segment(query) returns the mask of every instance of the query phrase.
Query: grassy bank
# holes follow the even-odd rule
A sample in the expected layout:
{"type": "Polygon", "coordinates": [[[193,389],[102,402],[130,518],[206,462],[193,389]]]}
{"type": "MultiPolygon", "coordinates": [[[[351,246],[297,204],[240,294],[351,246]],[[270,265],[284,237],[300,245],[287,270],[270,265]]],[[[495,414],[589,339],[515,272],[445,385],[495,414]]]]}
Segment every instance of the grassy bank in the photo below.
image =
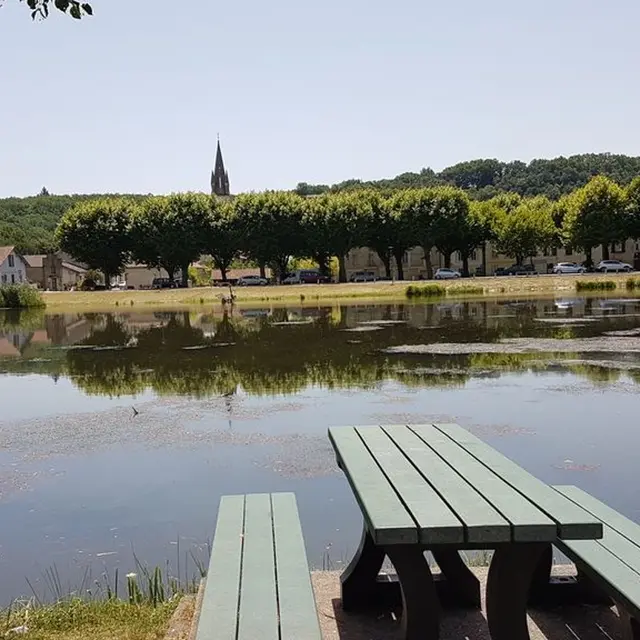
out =
{"type": "MultiPolygon", "coordinates": [[[[382,300],[397,301],[406,300],[407,286],[418,287],[436,283],[402,282],[377,282],[373,283],[279,286],[235,288],[236,303],[242,305],[257,305],[285,303],[311,303],[338,301],[345,302],[373,302],[382,300]]],[[[112,310],[116,307],[161,307],[168,308],[191,307],[201,305],[221,305],[223,296],[228,296],[228,288],[204,287],[203,288],[132,291],[64,292],[43,292],[43,298],[49,308],[75,310],[112,310]]],[[[492,297],[509,296],[563,294],[576,291],[576,283],[585,281],[596,282],[603,280],[615,282],[618,289],[627,289],[628,275],[598,274],[557,276],[556,275],[475,278],[462,281],[439,281],[436,286],[443,287],[447,296],[482,295],[492,297]]]]}
{"type": "Polygon", "coordinates": [[[94,601],[89,602],[79,599],[66,600],[52,605],[39,605],[29,602],[16,604],[9,610],[0,612],[0,638],[23,638],[31,640],[122,640],[159,640],[165,637],[169,622],[179,602],[179,598],[175,598],[169,602],[163,603],[155,607],[148,603],[133,606],[127,602],[116,600],[94,601]]]}

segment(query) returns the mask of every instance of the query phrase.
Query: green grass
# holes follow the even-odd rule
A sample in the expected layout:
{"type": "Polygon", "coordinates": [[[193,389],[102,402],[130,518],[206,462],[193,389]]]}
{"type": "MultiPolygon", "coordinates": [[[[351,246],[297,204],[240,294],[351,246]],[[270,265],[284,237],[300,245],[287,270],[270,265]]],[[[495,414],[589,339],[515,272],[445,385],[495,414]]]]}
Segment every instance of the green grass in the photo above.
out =
{"type": "Polygon", "coordinates": [[[155,607],[148,603],[132,606],[128,603],[120,600],[86,601],[77,597],[50,605],[37,605],[32,601],[14,603],[10,609],[0,612],[0,637],[23,638],[30,640],[161,640],[164,636],[170,619],[179,601],[178,597],[155,607]],[[8,633],[12,629],[26,629],[27,632],[8,633]]]}
{"type": "Polygon", "coordinates": [[[626,282],[626,288],[627,290],[631,290],[640,289],[640,279],[636,278],[629,278],[626,282]]]}
{"type": "Polygon", "coordinates": [[[44,307],[45,304],[41,294],[37,289],[25,284],[4,285],[0,286],[0,308],[23,309],[44,307]]]}
{"type": "Polygon", "coordinates": [[[483,295],[485,291],[484,287],[480,286],[468,285],[459,285],[450,287],[446,290],[448,295],[483,295]]]}
{"type": "Polygon", "coordinates": [[[593,291],[614,290],[618,287],[615,281],[607,280],[599,280],[597,281],[580,281],[576,282],[576,291],[593,291]]]}
{"type": "Polygon", "coordinates": [[[446,295],[446,287],[439,284],[427,284],[425,285],[411,285],[406,288],[405,293],[407,298],[441,297],[446,295]]]}

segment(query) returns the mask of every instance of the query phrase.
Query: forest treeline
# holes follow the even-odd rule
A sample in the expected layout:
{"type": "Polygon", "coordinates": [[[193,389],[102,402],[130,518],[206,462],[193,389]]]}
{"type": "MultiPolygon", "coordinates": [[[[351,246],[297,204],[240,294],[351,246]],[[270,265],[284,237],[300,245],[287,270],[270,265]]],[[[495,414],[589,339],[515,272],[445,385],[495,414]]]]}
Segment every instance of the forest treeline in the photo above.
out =
{"type": "Polygon", "coordinates": [[[542,195],[555,200],[583,186],[595,175],[603,175],[622,185],[630,183],[632,179],[640,174],[640,158],[617,154],[602,153],[598,154],[585,154],[549,159],[535,159],[528,163],[520,161],[504,162],[494,159],[478,159],[459,163],[438,172],[426,167],[419,172],[405,172],[393,178],[370,181],[351,179],[331,185],[299,183],[295,191],[300,195],[315,195],[327,192],[337,192],[368,188],[392,190],[450,185],[465,189],[473,199],[487,200],[503,192],[513,192],[526,197],[542,195]]]}

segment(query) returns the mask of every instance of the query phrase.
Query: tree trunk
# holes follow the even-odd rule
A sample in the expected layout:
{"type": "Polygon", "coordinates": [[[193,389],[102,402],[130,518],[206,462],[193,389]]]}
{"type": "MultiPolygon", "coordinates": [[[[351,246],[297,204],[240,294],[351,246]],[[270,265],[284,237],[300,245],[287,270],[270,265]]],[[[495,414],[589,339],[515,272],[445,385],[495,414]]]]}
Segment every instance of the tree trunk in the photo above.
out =
{"type": "Polygon", "coordinates": [[[330,275],[329,270],[330,272],[328,261],[329,263],[329,258],[328,254],[324,253],[319,253],[314,256],[314,258],[318,264],[320,274],[325,277],[329,277],[330,275]]]}
{"type": "Polygon", "coordinates": [[[428,280],[433,278],[433,267],[431,261],[431,246],[423,246],[424,258],[427,275],[428,280]]]}
{"type": "Polygon", "coordinates": [[[189,269],[189,264],[187,264],[182,266],[182,286],[185,288],[189,287],[188,286],[189,278],[188,267],[189,269]]]}
{"type": "Polygon", "coordinates": [[[487,270],[487,245],[486,241],[482,243],[482,261],[483,275],[486,276],[488,275],[487,270]]]}
{"type": "Polygon", "coordinates": [[[347,283],[346,260],[346,255],[341,255],[343,256],[338,256],[339,264],[339,283],[347,283]]]}
{"type": "Polygon", "coordinates": [[[219,268],[222,282],[225,283],[227,282],[227,267],[220,264],[219,268]]]}
{"type": "Polygon", "coordinates": [[[610,258],[610,253],[609,244],[607,243],[603,243],[602,246],[602,259],[605,260],[609,260],[610,258]]]}
{"type": "Polygon", "coordinates": [[[465,277],[469,277],[469,257],[468,253],[463,253],[462,256],[462,276],[465,277]]]}
{"type": "Polygon", "coordinates": [[[590,268],[593,266],[592,249],[591,247],[585,250],[586,259],[585,261],[588,268],[590,268]]]}
{"type": "Polygon", "coordinates": [[[110,290],[111,286],[111,275],[107,270],[103,270],[103,274],[105,279],[105,288],[110,290]]]}
{"type": "Polygon", "coordinates": [[[388,252],[379,256],[383,264],[385,271],[385,276],[387,279],[391,279],[391,258],[388,252]]]}
{"type": "Polygon", "coordinates": [[[444,267],[447,268],[451,268],[451,253],[447,251],[443,253],[444,263],[444,267]]]}
{"type": "Polygon", "coordinates": [[[398,280],[403,281],[404,277],[403,259],[404,257],[405,251],[400,249],[394,249],[394,255],[396,264],[398,280]]]}

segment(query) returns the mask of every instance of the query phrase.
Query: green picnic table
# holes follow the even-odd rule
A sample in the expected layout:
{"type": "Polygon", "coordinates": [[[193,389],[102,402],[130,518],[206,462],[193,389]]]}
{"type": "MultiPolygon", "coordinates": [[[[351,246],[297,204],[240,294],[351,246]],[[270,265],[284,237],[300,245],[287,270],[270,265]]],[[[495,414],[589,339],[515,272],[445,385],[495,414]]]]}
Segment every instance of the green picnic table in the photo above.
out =
{"type": "Polygon", "coordinates": [[[431,551],[450,591],[460,604],[480,607],[480,584],[461,557],[460,550],[494,550],[487,581],[486,602],[488,626],[493,640],[529,640],[526,612],[530,589],[537,580],[548,580],[552,543],[561,540],[595,540],[603,537],[602,522],[571,499],[539,480],[457,424],[399,426],[333,427],[328,431],[340,467],[344,472],[362,512],[364,523],[360,547],[342,576],[342,607],[347,611],[366,608],[379,597],[386,584],[377,578],[385,558],[389,558],[397,574],[403,602],[402,622],[406,640],[436,640],[439,636],[439,595],[424,551],[431,551]]]}

